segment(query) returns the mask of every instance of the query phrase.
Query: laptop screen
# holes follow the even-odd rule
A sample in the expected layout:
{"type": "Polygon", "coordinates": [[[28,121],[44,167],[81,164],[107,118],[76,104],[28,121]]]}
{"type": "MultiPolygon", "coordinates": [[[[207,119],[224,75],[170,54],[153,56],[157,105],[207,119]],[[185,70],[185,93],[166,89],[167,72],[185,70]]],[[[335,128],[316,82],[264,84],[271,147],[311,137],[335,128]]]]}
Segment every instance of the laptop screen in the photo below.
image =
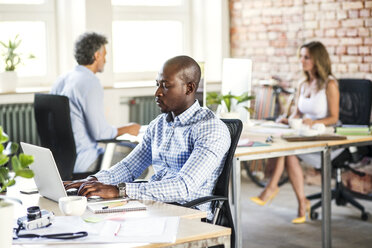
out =
{"type": "Polygon", "coordinates": [[[40,195],[57,202],[59,198],[67,195],[52,153],[49,149],[25,143],[21,142],[21,146],[25,154],[32,155],[34,158],[34,162],[30,165],[30,169],[34,171],[34,180],[37,187],[39,191],[40,195]]]}

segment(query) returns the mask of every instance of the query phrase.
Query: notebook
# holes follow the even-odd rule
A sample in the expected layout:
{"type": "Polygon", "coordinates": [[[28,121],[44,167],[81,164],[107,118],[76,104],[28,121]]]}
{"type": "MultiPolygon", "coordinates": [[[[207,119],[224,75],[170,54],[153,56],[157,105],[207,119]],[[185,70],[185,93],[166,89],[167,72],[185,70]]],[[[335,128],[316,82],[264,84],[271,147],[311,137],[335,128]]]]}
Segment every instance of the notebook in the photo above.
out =
{"type": "Polygon", "coordinates": [[[88,203],[87,208],[91,211],[96,214],[99,213],[111,213],[120,212],[135,211],[146,210],[146,206],[138,201],[128,200],[113,200],[111,201],[100,202],[92,203],[88,203]]]}

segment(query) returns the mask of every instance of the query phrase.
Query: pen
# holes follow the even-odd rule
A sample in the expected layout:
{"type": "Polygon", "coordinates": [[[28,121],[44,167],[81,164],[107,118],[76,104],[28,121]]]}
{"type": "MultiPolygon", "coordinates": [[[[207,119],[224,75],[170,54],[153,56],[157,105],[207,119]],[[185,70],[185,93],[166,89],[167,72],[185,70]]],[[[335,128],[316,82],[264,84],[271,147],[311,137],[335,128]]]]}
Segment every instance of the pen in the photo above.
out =
{"type": "Polygon", "coordinates": [[[115,236],[117,236],[119,232],[121,227],[121,223],[119,223],[114,233],[115,236]]]}

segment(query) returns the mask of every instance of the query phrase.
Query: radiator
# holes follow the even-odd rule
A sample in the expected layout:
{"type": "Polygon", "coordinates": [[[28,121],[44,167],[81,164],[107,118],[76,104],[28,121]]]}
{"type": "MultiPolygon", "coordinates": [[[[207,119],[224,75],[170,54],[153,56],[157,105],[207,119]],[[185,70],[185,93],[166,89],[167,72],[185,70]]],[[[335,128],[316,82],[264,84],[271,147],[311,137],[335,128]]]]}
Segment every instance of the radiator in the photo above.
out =
{"type": "Polygon", "coordinates": [[[130,100],[129,101],[129,121],[138,123],[142,125],[147,125],[161,113],[160,110],[155,101],[154,96],[148,96],[144,97],[135,97],[130,100]]]}
{"type": "Polygon", "coordinates": [[[33,103],[18,103],[14,104],[0,104],[0,124],[2,127],[4,132],[8,134],[9,140],[17,143],[21,142],[25,142],[33,144],[38,145],[40,144],[37,131],[34,115],[33,103]]]}

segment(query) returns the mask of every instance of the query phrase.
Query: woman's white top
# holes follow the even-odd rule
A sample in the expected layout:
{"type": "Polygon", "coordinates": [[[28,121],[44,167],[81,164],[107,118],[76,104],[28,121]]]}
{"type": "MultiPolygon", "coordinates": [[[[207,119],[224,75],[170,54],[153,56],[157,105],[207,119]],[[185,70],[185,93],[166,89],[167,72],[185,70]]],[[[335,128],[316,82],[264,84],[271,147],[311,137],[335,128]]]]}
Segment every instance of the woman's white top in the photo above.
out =
{"type": "Polygon", "coordinates": [[[317,92],[316,94],[313,94],[309,97],[305,97],[304,94],[304,88],[303,84],[300,90],[300,94],[298,103],[298,107],[300,111],[304,116],[304,118],[309,118],[313,120],[322,119],[328,116],[328,105],[326,91],[325,87],[317,92]]]}
{"type": "MultiPolygon", "coordinates": [[[[304,96],[304,88],[303,84],[300,90],[300,94],[298,103],[298,107],[301,112],[304,116],[304,118],[309,118],[313,120],[326,118],[329,114],[328,113],[328,105],[326,91],[326,86],[315,94],[312,95],[308,98],[304,96]]],[[[319,152],[315,153],[304,154],[298,155],[301,160],[307,164],[319,169],[321,166],[321,157],[319,152]]],[[[331,152],[331,160],[338,156],[344,149],[336,149],[331,152]]],[[[330,76],[328,80],[337,80],[330,76]]]]}

